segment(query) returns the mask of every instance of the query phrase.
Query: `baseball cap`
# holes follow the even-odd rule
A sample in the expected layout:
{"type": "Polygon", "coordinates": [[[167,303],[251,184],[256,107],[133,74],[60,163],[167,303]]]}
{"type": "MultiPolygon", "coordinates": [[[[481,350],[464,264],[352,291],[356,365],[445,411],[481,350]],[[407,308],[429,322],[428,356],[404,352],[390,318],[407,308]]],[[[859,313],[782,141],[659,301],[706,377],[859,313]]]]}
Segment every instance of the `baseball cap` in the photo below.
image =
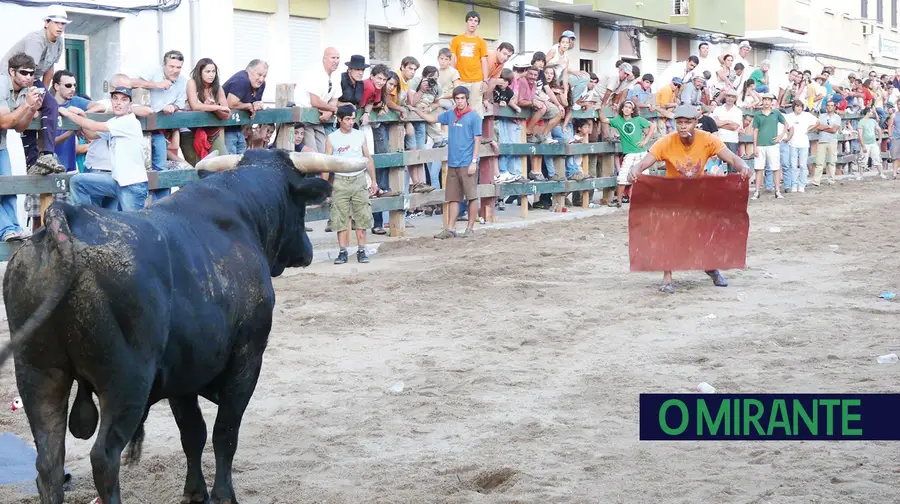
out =
{"type": "Polygon", "coordinates": [[[677,85],[682,85],[683,83],[683,82],[682,78],[676,77],[674,77],[671,82],[677,85]]]}
{"type": "Polygon", "coordinates": [[[628,74],[630,74],[633,72],[633,68],[631,64],[626,62],[623,62],[618,68],[619,70],[624,72],[628,74]]]}
{"type": "Polygon", "coordinates": [[[738,96],[738,94],[737,90],[733,89],[727,89],[725,93],[726,96],[738,96]]]}
{"type": "Polygon", "coordinates": [[[67,13],[64,8],[60,5],[52,5],[47,8],[46,14],[44,18],[45,21],[51,21],[59,23],[67,24],[71,22],[67,15],[67,13]]]}
{"type": "Polygon", "coordinates": [[[764,99],[766,98],[773,99],[774,101],[775,97],[774,94],[769,92],[768,92],[760,94],[762,95],[759,96],[764,99]]]}
{"type": "Polygon", "coordinates": [[[691,106],[687,105],[680,105],[675,109],[674,114],[674,119],[682,118],[695,119],[697,116],[697,112],[696,107],[691,106]]]}
{"type": "Polygon", "coordinates": [[[110,91],[110,96],[114,95],[115,94],[122,94],[126,96],[131,100],[132,98],[132,89],[128,87],[117,87],[110,91]]]}
{"type": "Polygon", "coordinates": [[[569,30],[567,30],[563,32],[561,36],[573,39],[577,38],[576,37],[573,31],[569,30]]]}
{"type": "Polygon", "coordinates": [[[751,47],[749,42],[747,41],[742,41],[739,45],[740,48],[744,48],[745,47],[749,48],[751,47]]]}

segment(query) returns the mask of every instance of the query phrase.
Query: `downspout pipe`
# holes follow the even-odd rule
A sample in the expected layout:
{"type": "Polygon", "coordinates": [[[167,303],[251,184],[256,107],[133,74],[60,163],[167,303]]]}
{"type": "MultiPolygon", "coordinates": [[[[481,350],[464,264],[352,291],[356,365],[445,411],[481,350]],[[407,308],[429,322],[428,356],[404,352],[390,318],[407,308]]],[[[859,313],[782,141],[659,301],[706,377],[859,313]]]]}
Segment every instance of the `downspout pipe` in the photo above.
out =
{"type": "Polygon", "coordinates": [[[163,63],[163,57],[166,51],[165,49],[164,40],[163,20],[162,18],[163,12],[161,9],[163,6],[163,0],[159,0],[159,4],[156,13],[157,20],[158,42],[158,55],[157,64],[161,66],[163,63]]]}
{"type": "Polygon", "coordinates": [[[525,52],[525,36],[526,14],[526,4],[525,0],[518,0],[518,52],[521,53],[525,52]]]}
{"type": "Polygon", "coordinates": [[[189,0],[190,28],[191,38],[190,40],[191,60],[196,62],[201,58],[200,51],[200,38],[201,34],[200,25],[200,13],[199,8],[200,0],[189,0]]]}

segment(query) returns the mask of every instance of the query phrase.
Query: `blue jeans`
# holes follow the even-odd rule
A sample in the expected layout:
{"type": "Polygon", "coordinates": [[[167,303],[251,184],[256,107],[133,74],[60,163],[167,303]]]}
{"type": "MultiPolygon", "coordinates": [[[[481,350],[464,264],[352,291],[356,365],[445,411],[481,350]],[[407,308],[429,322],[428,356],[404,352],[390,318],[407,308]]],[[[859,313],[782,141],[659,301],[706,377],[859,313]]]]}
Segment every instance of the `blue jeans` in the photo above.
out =
{"type": "MultiPolygon", "coordinates": [[[[167,158],[167,142],[165,136],[162,132],[153,132],[151,135],[151,163],[153,171],[165,171],[167,158]]],[[[153,202],[164,197],[168,196],[171,192],[169,188],[165,188],[151,191],[151,196],[153,202]]]]}
{"type": "MultiPolygon", "coordinates": [[[[551,137],[561,143],[568,143],[568,137],[561,126],[558,125],[551,130],[551,137]]],[[[555,176],[554,156],[543,156],[543,165],[547,173],[547,177],[551,177],[555,176]]]]}
{"type": "Polygon", "coordinates": [[[792,169],[792,180],[789,182],[787,177],[785,177],[785,187],[800,187],[805,188],[807,184],[808,174],[808,162],[809,148],[804,148],[790,147],[790,161],[792,169]]]}
{"type": "Polygon", "coordinates": [[[768,85],[762,84],[757,84],[755,88],[755,90],[759,93],[765,93],[769,92],[769,88],[768,85]]]}
{"type": "Polygon", "coordinates": [[[70,177],[70,193],[74,204],[112,207],[112,205],[103,205],[103,198],[110,198],[115,200],[122,211],[135,211],[143,208],[148,194],[148,184],[143,182],[121,187],[110,175],[97,173],[81,173],[70,177]]]}
{"type": "MultiPolygon", "coordinates": [[[[374,154],[385,154],[390,152],[389,135],[388,129],[386,125],[372,128],[374,148],[374,154]]],[[[376,183],[379,188],[386,191],[390,191],[389,178],[389,168],[379,168],[375,170],[376,172],[376,183]]],[[[374,228],[382,228],[385,216],[385,212],[373,212],[374,228]]]]}
{"type": "MultiPolygon", "coordinates": [[[[0,239],[9,232],[22,232],[22,228],[19,226],[16,206],[17,202],[17,195],[5,195],[0,198],[0,239]]],[[[4,148],[0,150],[0,176],[11,176],[11,163],[7,149],[4,148]]]]}
{"type": "MultiPolygon", "coordinates": [[[[511,120],[499,119],[497,124],[498,128],[499,144],[512,144],[520,142],[522,128],[521,124],[516,121],[511,120]]],[[[522,157],[505,155],[499,157],[498,161],[500,174],[509,173],[513,175],[522,175],[522,157]]]]}
{"type": "Polygon", "coordinates": [[[226,148],[229,154],[243,154],[247,149],[246,139],[240,129],[236,130],[226,130],[224,139],[226,148]]]}

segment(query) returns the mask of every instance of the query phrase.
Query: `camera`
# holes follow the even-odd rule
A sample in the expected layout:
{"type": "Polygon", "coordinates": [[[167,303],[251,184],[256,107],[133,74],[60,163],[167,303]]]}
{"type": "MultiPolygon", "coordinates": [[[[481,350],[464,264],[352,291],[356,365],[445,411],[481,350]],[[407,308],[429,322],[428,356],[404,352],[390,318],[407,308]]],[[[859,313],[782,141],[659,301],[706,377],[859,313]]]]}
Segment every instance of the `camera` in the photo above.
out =
{"type": "Polygon", "coordinates": [[[432,77],[425,79],[429,87],[429,89],[434,89],[436,88],[438,84],[436,79],[432,77]]]}

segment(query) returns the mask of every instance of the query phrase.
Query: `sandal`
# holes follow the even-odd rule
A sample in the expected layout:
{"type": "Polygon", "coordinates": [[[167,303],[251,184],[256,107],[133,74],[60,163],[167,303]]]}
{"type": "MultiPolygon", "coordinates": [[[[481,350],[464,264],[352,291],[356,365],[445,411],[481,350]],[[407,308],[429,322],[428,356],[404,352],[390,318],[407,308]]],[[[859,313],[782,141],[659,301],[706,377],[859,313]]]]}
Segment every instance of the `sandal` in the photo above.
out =
{"type": "Polygon", "coordinates": [[[373,227],[371,230],[372,233],[376,235],[386,235],[387,231],[382,227],[373,227]]]}

